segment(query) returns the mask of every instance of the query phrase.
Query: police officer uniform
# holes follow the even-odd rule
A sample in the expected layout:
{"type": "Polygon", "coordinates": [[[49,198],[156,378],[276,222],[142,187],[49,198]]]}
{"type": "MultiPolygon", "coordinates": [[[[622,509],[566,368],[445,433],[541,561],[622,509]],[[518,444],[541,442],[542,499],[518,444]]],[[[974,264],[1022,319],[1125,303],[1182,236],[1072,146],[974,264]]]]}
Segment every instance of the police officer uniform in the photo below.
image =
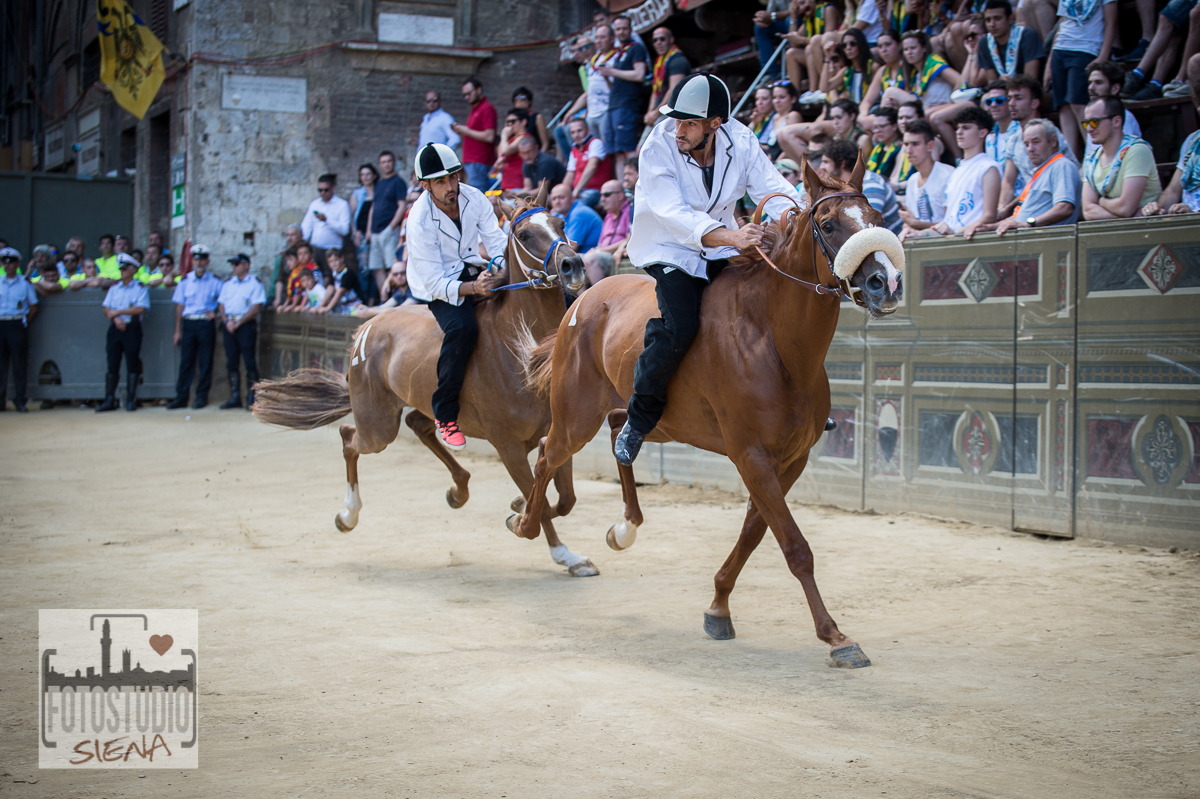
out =
{"type": "MultiPolygon", "coordinates": [[[[666,388],[699,330],[701,298],[710,281],[737,251],[730,247],[708,248],[700,240],[718,228],[738,229],[733,215],[736,203],[748,193],[755,202],[774,192],[795,196],[795,189],[786,181],[763,152],[753,132],[730,116],[729,88],[717,77],[700,73],[681,80],[660,112],[666,119],[651,131],[639,155],[640,176],[635,188],[635,210],[627,252],[634,265],[645,270],[656,282],[656,293],[661,316],[647,321],[644,349],[636,364],[628,419],[615,444],[614,453],[620,463],[631,464],[647,434],[656,426],[666,407],[666,388]],[[688,153],[681,153],[676,140],[677,120],[701,120],[721,117],[724,121],[708,135],[713,138],[713,163],[704,168],[688,153]]],[[[782,198],[774,198],[766,209],[776,219],[793,204],[782,198]]]]}
{"type": "MultiPolygon", "coordinates": [[[[196,271],[189,272],[175,287],[172,299],[176,305],[177,325],[180,335],[180,366],[176,386],[176,395],[166,407],[171,410],[187,406],[190,388],[198,360],[200,373],[195,400],[193,409],[205,408],[212,381],[213,352],[215,347],[218,301],[223,285],[222,280],[206,269],[202,277],[197,277],[196,271]]],[[[190,250],[194,258],[208,258],[209,250],[202,245],[196,245],[190,250]]]]}
{"type": "Polygon", "coordinates": [[[11,362],[14,381],[13,407],[19,412],[26,412],[26,396],[28,349],[28,320],[36,311],[38,300],[36,292],[30,283],[20,273],[20,253],[12,248],[6,247],[0,250],[0,260],[4,265],[4,275],[0,277],[0,411],[6,410],[6,403],[9,366],[11,362]]]}
{"type": "MultiPolygon", "coordinates": [[[[219,407],[225,409],[241,407],[239,357],[246,367],[247,391],[246,409],[250,409],[254,401],[253,385],[258,381],[256,358],[257,334],[257,315],[266,301],[265,289],[259,280],[247,271],[246,277],[239,278],[236,274],[222,285],[218,299],[222,324],[233,322],[237,327],[231,333],[226,325],[223,329],[223,339],[226,356],[226,364],[231,390],[230,398],[219,407]]],[[[243,263],[248,267],[251,262],[250,256],[240,253],[227,261],[235,267],[243,263]]]]}
{"type": "MultiPolygon", "coordinates": [[[[507,240],[499,225],[491,203],[483,193],[464,182],[459,182],[457,192],[458,219],[452,218],[434,203],[431,191],[425,191],[413,204],[407,223],[408,280],[413,296],[426,302],[443,333],[443,340],[437,364],[438,386],[431,400],[440,441],[450,449],[462,449],[466,443],[456,424],[460,409],[458,400],[469,359],[476,344],[479,329],[474,310],[475,296],[459,293],[462,286],[477,279],[488,266],[480,254],[480,245],[502,265],[507,240]]],[[[453,151],[444,144],[429,143],[418,152],[415,172],[420,180],[427,181],[459,172],[464,168],[453,151]]]]}
{"type": "MultiPolygon", "coordinates": [[[[121,360],[124,355],[127,377],[125,407],[128,412],[136,410],[137,390],[142,370],[140,352],[143,336],[141,313],[114,316],[106,335],[107,369],[104,401],[96,410],[100,412],[115,410],[118,406],[116,395],[121,360]],[[115,319],[120,319],[125,325],[124,331],[117,327],[115,319]]],[[[122,280],[108,288],[102,307],[114,311],[138,308],[149,309],[150,301],[147,287],[132,278],[139,265],[134,257],[121,252],[116,257],[122,280]]]]}

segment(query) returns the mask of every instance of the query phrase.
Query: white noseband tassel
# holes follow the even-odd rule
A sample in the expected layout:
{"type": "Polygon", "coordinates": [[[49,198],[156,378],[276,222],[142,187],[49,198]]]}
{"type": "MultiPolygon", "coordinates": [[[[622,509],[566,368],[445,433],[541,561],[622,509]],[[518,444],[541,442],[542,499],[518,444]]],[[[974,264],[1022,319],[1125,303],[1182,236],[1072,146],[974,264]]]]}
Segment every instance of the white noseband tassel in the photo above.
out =
{"type": "Polygon", "coordinates": [[[835,257],[833,268],[838,279],[849,280],[868,256],[877,251],[885,255],[897,271],[903,272],[905,262],[903,247],[898,237],[888,229],[880,227],[871,227],[855,232],[841,247],[835,257]]]}

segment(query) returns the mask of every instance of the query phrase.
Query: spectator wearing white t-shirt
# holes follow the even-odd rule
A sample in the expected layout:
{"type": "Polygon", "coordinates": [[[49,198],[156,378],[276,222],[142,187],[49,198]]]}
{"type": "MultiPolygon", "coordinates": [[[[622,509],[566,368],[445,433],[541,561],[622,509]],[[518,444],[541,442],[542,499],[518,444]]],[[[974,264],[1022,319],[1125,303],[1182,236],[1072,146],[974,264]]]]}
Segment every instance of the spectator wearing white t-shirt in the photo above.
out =
{"type": "Polygon", "coordinates": [[[906,182],[904,204],[899,213],[905,224],[900,235],[902,241],[943,221],[946,214],[946,188],[956,169],[933,159],[936,136],[929,122],[925,120],[917,120],[909,125],[904,135],[904,149],[915,171],[906,182]]]}
{"type": "Polygon", "coordinates": [[[863,31],[869,45],[874,47],[883,29],[879,9],[874,0],[861,0],[853,26],[863,31]]]}
{"type": "Polygon", "coordinates": [[[617,59],[619,53],[614,47],[614,36],[611,27],[606,24],[595,27],[595,53],[591,56],[586,65],[588,77],[586,93],[587,120],[592,134],[602,140],[607,148],[613,143],[613,130],[608,112],[612,83],[612,79],[600,73],[601,68],[609,65],[617,59]]]}
{"type": "Polygon", "coordinates": [[[1085,106],[1089,101],[1087,86],[1089,65],[1094,61],[1108,61],[1117,33],[1117,6],[1114,0],[1059,0],[1057,15],[1060,21],[1051,56],[1053,107],[1060,112],[1060,120],[1064,133],[1076,159],[1082,156],[1084,143],[1081,126],[1085,106]]]}

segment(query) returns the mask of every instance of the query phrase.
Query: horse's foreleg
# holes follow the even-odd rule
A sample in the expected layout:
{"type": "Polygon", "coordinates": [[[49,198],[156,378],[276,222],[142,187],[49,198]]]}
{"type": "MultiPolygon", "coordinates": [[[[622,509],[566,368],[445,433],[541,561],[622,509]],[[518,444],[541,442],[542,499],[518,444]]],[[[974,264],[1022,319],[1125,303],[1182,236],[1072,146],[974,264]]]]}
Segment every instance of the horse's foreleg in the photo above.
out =
{"type": "Polygon", "coordinates": [[[546,490],[555,473],[572,455],[563,442],[559,442],[553,423],[549,434],[539,442],[537,459],[533,474],[534,482],[526,497],[524,512],[510,516],[506,524],[510,530],[518,536],[532,540],[538,537],[546,509],[546,490]]]}
{"type": "MultiPolygon", "coordinates": [[[[815,581],[813,553],[787,506],[785,494],[795,476],[788,480],[790,469],[783,473],[777,472],[777,465],[767,453],[760,451],[745,451],[733,458],[754,503],[777,539],[790,569],[801,584],[814,621],[817,636],[830,646],[833,663],[837,667],[856,668],[870,665],[870,661],[855,642],[843,634],[825,607],[815,581]]],[[[801,472],[808,459],[806,455],[794,466],[796,477],[801,472]]]]}
{"type": "Polygon", "coordinates": [[[438,441],[434,422],[428,417],[414,409],[405,418],[405,422],[421,441],[449,470],[455,486],[447,490],[446,499],[450,507],[456,509],[461,508],[469,499],[468,483],[471,474],[461,466],[447,449],[438,441]]]}
{"type": "MultiPolygon", "coordinates": [[[[767,523],[751,499],[747,505],[747,510],[742,530],[734,547],[714,579],[715,592],[713,601],[704,618],[704,629],[707,634],[719,641],[735,638],[729,606],[729,598],[737,579],[749,558],[761,542],[767,528],[767,523]]],[[[802,458],[798,463],[788,468],[779,479],[785,494],[802,470],[805,462],[802,458]]]]}
{"type": "MultiPolygon", "coordinates": [[[[571,576],[581,577],[598,575],[599,571],[586,556],[573,554],[561,541],[557,535],[551,520],[554,514],[551,508],[545,507],[540,524],[545,533],[552,559],[560,565],[566,566],[571,576]]],[[[504,465],[524,497],[534,486],[534,476],[527,459],[527,452],[524,446],[519,444],[493,442],[504,465]]],[[[514,499],[513,506],[514,514],[509,517],[508,525],[514,524],[525,503],[518,507],[518,502],[514,499]]],[[[564,467],[567,471],[569,481],[570,461],[555,473],[556,487],[564,467]]]]}
{"type": "Polygon", "coordinates": [[[738,577],[749,557],[759,545],[767,528],[767,524],[751,499],[748,503],[746,515],[741,533],[734,547],[714,579],[715,592],[713,602],[704,615],[704,630],[711,637],[718,640],[727,640],[735,637],[729,606],[729,598],[738,577]]]}
{"type": "Polygon", "coordinates": [[[358,515],[362,505],[359,491],[357,465],[359,456],[359,452],[354,443],[357,428],[351,424],[343,424],[339,430],[343,443],[343,455],[346,463],[347,477],[347,492],[345,500],[345,508],[335,516],[335,526],[342,532],[349,532],[358,524],[358,515]]]}
{"type": "MultiPolygon", "coordinates": [[[[638,499],[635,480],[632,465],[623,465],[618,462],[617,466],[621,485],[624,508],[623,518],[608,530],[606,540],[611,549],[620,551],[629,548],[636,541],[637,528],[644,522],[638,499]]],[[[611,432],[612,445],[615,447],[616,440],[627,419],[628,413],[626,409],[618,409],[610,412],[607,417],[611,432]]]]}

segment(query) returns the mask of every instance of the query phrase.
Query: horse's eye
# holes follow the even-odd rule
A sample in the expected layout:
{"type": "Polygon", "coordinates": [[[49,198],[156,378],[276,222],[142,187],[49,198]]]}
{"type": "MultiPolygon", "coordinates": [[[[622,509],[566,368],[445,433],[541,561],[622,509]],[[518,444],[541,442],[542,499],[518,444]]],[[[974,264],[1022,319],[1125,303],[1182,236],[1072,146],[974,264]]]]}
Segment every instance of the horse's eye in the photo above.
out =
{"type": "Polygon", "coordinates": [[[831,221],[827,221],[822,224],[822,229],[824,233],[828,234],[832,234],[834,231],[834,226],[831,221]]]}
{"type": "Polygon", "coordinates": [[[528,242],[530,238],[530,234],[526,231],[521,231],[518,235],[519,239],[524,242],[528,242]]]}

